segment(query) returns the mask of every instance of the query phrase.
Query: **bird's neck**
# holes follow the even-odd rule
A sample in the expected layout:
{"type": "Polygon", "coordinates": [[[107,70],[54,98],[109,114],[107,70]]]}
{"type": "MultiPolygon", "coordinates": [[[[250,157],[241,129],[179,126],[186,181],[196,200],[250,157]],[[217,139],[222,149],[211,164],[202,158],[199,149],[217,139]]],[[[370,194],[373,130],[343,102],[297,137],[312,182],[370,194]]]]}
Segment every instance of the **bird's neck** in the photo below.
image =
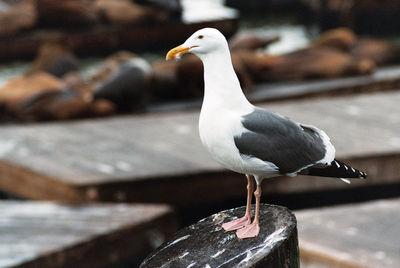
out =
{"type": "Polygon", "coordinates": [[[248,105],[248,102],[242,91],[238,78],[233,67],[230,54],[228,49],[221,51],[217,51],[214,53],[210,53],[201,57],[204,67],[204,80],[205,88],[203,104],[203,109],[205,105],[214,105],[220,108],[226,107],[229,108],[234,107],[239,108],[244,105],[248,105]]]}

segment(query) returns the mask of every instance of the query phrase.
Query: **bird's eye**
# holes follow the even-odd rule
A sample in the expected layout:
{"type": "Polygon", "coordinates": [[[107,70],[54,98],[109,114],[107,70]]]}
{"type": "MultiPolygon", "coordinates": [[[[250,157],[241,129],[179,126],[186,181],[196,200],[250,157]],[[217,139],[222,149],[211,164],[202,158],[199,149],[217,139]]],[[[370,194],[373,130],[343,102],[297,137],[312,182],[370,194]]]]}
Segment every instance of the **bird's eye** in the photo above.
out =
{"type": "Polygon", "coordinates": [[[203,35],[199,35],[198,38],[199,39],[203,39],[205,37],[203,35]]]}

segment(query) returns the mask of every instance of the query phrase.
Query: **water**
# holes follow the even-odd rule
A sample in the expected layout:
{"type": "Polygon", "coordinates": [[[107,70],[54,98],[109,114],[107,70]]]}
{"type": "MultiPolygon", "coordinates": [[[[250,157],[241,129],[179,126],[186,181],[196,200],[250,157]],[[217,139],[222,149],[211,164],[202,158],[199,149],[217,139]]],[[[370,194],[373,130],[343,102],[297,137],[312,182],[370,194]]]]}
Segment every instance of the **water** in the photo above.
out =
{"type": "Polygon", "coordinates": [[[280,36],[280,41],[274,43],[267,47],[266,52],[273,54],[280,54],[285,53],[306,47],[315,36],[316,28],[309,28],[297,22],[295,18],[286,14],[285,16],[271,16],[267,18],[263,17],[244,17],[241,21],[239,27],[239,32],[249,30],[261,33],[267,35],[276,35],[280,36]]]}
{"type": "Polygon", "coordinates": [[[182,17],[182,21],[186,23],[208,21],[213,20],[216,18],[236,18],[239,12],[235,9],[225,6],[224,5],[225,0],[181,0],[181,2],[183,9],[182,17]]]}

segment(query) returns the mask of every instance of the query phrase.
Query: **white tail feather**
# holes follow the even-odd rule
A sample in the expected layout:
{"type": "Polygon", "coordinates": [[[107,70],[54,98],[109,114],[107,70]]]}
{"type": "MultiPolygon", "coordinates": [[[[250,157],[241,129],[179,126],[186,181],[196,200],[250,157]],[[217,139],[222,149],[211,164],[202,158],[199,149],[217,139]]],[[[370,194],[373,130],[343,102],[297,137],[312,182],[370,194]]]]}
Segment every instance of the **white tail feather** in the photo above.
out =
{"type": "Polygon", "coordinates": [[[350,181],[350,180],[342,178],[340,178],[342,181],[348,184],[352,183],[350,181]]]}

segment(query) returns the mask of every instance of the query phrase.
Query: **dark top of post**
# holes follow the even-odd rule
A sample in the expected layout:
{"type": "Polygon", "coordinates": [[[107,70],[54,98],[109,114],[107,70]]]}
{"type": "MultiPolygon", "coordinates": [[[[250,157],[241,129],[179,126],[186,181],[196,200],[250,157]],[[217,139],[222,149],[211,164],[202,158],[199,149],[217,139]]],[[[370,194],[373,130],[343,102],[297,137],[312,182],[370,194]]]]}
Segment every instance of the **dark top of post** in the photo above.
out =
{"type": "Polygon", "coordinates": [[[236,236],[235,232],[225,232],[221,226],[222,223],[243,216],[245,212],[245,207],[237,208],[223,211],[203,219],[196,223],[177,232],[170,240],[163,244],[146,258],[141,264],[140,268],[151,267],[207,267],[211,268],[218,267],[299,267],[299,256],[296,223],[296,217],[286,208],[273,205],[262,204],[260,208],[260,234],[255,238],[239,240],[236,236]]]}

